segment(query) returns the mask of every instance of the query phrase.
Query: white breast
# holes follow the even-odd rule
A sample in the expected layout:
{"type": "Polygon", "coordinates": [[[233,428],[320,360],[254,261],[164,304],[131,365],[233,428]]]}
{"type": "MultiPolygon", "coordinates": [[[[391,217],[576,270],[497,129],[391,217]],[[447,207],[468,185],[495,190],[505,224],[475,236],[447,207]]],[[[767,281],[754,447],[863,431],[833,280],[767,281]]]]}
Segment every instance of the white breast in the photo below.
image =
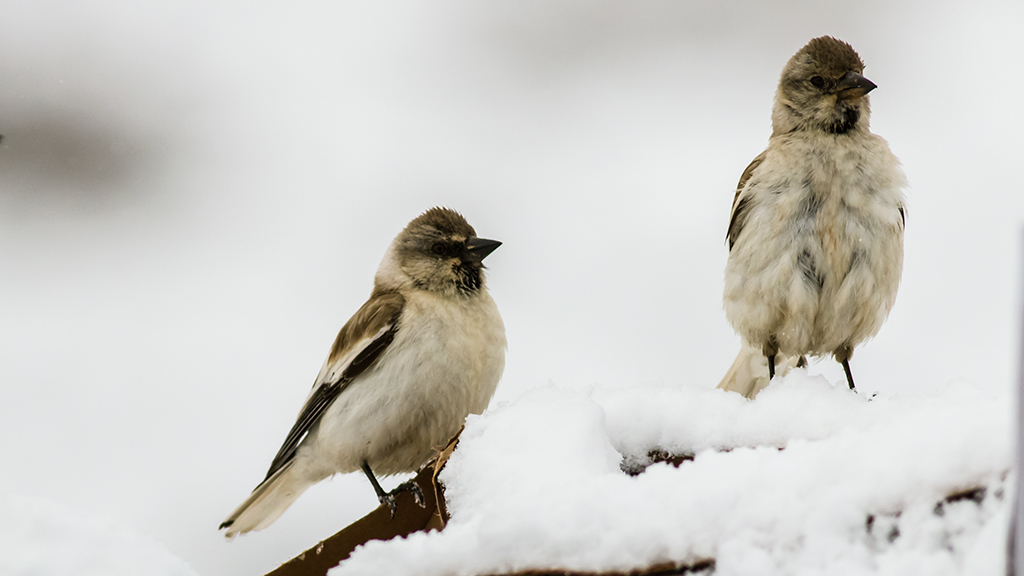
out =
{"type": "Polygon", "coordinates": [[[328,476],[334,473],[356,471],[365,458],[375,473],[385,475],[414,471],[428,459],[435,447],[442,446],[456,433],[468,414],[481,412],[487,407],[503,371],[506,343],[503,324],[494,302],[485,289],[468,298],[444,299],[426,291],[414,291],[406,296],[406,303],[395,339],[372,368],[358,378],[346,389],[325,413],[319,427],[304,444],[299,455],[304,464],[321,468],[316,475],[328,476]]]}
{"type": "Polygon", "coordinates": [[[840,345],[854,346],[877,332],[895,300],[902,264],[902,225],[900,211],[905,178],[884,140],[869,134],[837,136],[801,133],[774,138],[766,156],[741,194],[752,199],[743,232],[731,250],[726,272],[725,307],[730,322],[751,345],[761,347],[770,335],[775,335],[782,353],[815,355],[834,352],[840,345]]]}

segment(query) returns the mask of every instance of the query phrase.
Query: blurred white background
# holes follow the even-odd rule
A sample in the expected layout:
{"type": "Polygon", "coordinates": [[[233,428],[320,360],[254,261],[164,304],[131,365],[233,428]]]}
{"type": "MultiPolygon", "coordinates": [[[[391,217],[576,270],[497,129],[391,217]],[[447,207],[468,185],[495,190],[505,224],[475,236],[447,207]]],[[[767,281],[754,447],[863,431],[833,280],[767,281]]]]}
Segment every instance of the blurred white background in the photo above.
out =
{"type": "MultiPolygon", "coordinates": [[[[1015,360],[1021,188],[1024,5],[1017,0],[868,2],[646,1],[300,1],[296,2],[0,0],[0,493],[45,497],[152,536],[206,575],[260,575],[377,506],[362,475],[341,476],[314,488],[269,529],[225,543],[215,528],[260,480],[301,405],[338,329],[366,298],[383,249],[408,221],[434,204],[461,210],[481,235],[506,242],[488,261],[490,287],[506,321],[509,364],[494,402],[509,401],[535,385],[716,385],[739,347],[721,307],[724,238],[733,189],[743,168],[767,143],[774,86],[786,60],[812,37],[829,33],[853,44],[867,64],[865,75],[880,86],[872,95],[872,126],[902,159],[910,182],[904,281],[893,313],[877,339],[858,349],[852,363],[860,390],[896,394],[966,380],[980,387],[1008,386],[1015,360]]],[[[842,383],[842,369],[824,361],[810,368],[842,383]]]]}

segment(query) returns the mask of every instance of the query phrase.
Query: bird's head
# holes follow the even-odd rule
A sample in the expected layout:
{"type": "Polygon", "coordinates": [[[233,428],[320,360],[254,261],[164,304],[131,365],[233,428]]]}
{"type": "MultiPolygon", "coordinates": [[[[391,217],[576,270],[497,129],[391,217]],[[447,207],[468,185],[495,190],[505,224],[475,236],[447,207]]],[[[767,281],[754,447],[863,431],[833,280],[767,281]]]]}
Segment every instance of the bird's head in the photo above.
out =
{"type": "Polygon", "coordinates": [[[394,240],[385,257],[377,276],[379,283],[392,286],[409,285],[416,288],[435,292],[468,295],[474,293],[484,286],[483,266],[482,260],[497,248],[502,242],[475,237],[475,231],[461,214],[448,208],[434,207],[412,220],[394,240]]]}
{"type": "Polygon", "coordinates": [[[877,86],[862,75],[864,64],[852,46],[835,38],[824,36],[812,40],[791,58],[782,72],[772,113],[773,134],[782,134],[797,131],[822,131],[834,134],[842,134],[855,130],[867,130],[870,112],[867,94],[877,86]]]}

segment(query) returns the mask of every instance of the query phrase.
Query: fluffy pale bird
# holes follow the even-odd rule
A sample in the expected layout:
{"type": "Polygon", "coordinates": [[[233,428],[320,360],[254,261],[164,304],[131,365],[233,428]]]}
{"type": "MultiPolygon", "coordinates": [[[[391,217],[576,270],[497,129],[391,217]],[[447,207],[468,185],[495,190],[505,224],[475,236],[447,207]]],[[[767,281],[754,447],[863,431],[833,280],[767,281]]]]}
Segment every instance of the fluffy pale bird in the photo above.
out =
{"type": "Polygon", "coordinates": [[[753,396],[773,378],[777,366],[786,368],[803,362],[805,356],[831,355],[842,364],[850,389],[855,389],[849,361],[856,346],[878,333],[896,299],[903,259],[905,177],[886,141],[869,131],[869,93],[877,86],[862,75],[865,66],[851,45],[829,36],[812,39],[789,60],[781,75],[772,112],[772,132],[767,149],[752,161],[740,178],[733,203],[727,236],[729,255],[725,273],[724,306],[728,320],[743,340],[743,349],[719,387],[753,396]]]}
{"type": "Polygon", "coordinates": [[[503,371],[506,345],[503,322],[486,286],[482,262],[501,242],[479,238],[463,216],[448,208],[433,208],[411,221],[389,246],[377,271],[371,297],[342,328],[295,423],[273,461],[265,479],[221,525],[228,537],[269,526],[310,486],[334,474],[363,470],[381,502],[395,511],[395,493],[416,488],[406,483],[387,494],[374,476],[414,472],[458,431],[468,414],[480,413],[487,407],[503,371]]]}

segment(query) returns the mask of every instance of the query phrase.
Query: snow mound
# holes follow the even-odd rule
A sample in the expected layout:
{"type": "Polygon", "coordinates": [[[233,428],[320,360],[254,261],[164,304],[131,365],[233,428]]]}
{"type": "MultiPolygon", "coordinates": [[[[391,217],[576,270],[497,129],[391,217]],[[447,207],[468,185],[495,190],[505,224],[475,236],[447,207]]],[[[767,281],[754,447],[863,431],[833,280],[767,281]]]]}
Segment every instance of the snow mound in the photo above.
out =
{"type": "Polygon", "coordinates": [[[102,521],[86,517],[49,501],[25,497],[4,497],[0,502],[0,575],[65,576],[136,576],[144,574],[148,576],[197,576],[196,572],[182,560],[174,556],[154,540],[125,531],[102,521]]]}
{"type": "Polygon", "coordinates": [[[336,576],[371,574],[471,575],[546,568],[585,571],[631,570],[666,562],[690,564],[713,559],[716,575],[802,574],[1001,575],[1010,499],[1003,491],[1011,459],[1011,404],[1008,396],[981,391],[964,384],[946,385],[925,396],[866,397],[797,369],[749,402],[734,393],[692,387],[596,388],[581,392],[545,386],[469,421],[442,475],[451,519],[445,530],[365,545],[329,574],[336,576]],[[634,477],[622,471],[647,465],[651,454],[658,451],[693,457],[678,467],[656,462],[634,477]]]}

